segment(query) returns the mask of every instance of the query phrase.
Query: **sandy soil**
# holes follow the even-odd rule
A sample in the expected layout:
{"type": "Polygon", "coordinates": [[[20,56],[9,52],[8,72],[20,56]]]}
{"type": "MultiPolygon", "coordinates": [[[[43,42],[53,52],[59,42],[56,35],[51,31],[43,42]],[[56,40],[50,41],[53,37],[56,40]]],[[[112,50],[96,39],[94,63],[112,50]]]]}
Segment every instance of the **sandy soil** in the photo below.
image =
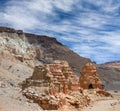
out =
{"type": "Polygon", "coordinates": [[[20,90],[19,88],[0,88],[0,111],[42,111],[39,105],[38,107],[38,104],[36,104],[27,100],[20,92],[19,94],[20,90]]]}
{"type": "Polygon", "coordinates": [[[82,111],[120,111],[120,92],[116,93],[110,92],[113,94],[113,98],[109,99],[103,99],[96,101],[91,105],[88,107],[83,109],[82,111]]]}
{"type": "MultiPolygon", "coordinates": [[[[38,105],[28,100],[20,93],[21,89],[18,84],[27,78],[32,75],[32,69],[19,63],[16,64],[12,62],[6,63],[3,60],[2,66],[0,66],[0,81],[6,84],[6,87],[0,87],[0,111],[44,111],[38,105]],[[9,66],[13,66],[10,69],[9,68],[8,70],[9,66]]],[[[65,107],[58,111],[120,111],[120,91],[115,93],[114,91],[110,92],[112,93],[114,97],[112,98],[100,98],[96,101],[90,106],[83,109],[76,109],[72,107],[68,106],[63,106],[65,107]]]]}
{"type": "MultiPolygon", "coordinates": [[[[13,89],[11,88],[1,88],[0,91],[0,111],[43,111],[38,105],[34,103],[29,101],[28,103],[28,101],[25,97],[24,98],[20,92],[19,94],[20,89],[18,88],[13,89]]],[[[108,98],[104,97],[100,99],[99,99],[94,102],[89,106],[84,108],[85,109],[76,109],[72,107],[66,106],[60,110],[58,111],[120,111],[120,92],[114,93],[112,91],[113,97],[114,98],[108,98]]]]}

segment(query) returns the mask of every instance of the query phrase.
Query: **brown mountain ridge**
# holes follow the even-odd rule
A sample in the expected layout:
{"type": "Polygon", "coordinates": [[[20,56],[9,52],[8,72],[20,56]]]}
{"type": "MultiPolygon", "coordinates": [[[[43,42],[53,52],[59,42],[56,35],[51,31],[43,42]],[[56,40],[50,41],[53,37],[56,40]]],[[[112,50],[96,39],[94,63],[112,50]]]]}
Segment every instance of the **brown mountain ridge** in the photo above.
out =
{"type": "MultiPolygon", "coordinates": [[[[55,60],[63,60],[67,61],[72,69],[75,73],[75,74],[80,75],[81,70],[83,66],[84,65],[89,62],[91,62],[91,60],[87,58],[82,57],[77,54],[61,43],[56,40],[55,38],[46,36],[44,35],[37,35],[29,33],[26,33],[21,30],[17,30],[12,28],[4,27],[0,27],[0,31],[1,47],[1,51],[0,49],[1,56],[5,56],[4,57],[8,55],[10,59],[11,58],[13,59],[17,58],[17,60],[12,61],[15,65],[16,61],[22,61],[20,64],[26,67],[33,67],[40,64],[51,63],[55,60]]],[[[119,62],[116,63],[106,64],[97,65],[96,63],[98,73],[100,76],[104,84],[107,89],[115,89],[119,90],[120,88],[120,78],[119,62]]],[[[1,60],[1,66],[3,66],[3,60],[1,60]]],[[[4,67],[10,67],[7,63],[7,66],[4,65],[4,67]]],[[[11,62],[11,59],[8,60],[11,62]]],[[[7,60],[6,58],[4,61],[7,60]]],[[[11,70],[12,72],[12,67],[11,70]]]]}

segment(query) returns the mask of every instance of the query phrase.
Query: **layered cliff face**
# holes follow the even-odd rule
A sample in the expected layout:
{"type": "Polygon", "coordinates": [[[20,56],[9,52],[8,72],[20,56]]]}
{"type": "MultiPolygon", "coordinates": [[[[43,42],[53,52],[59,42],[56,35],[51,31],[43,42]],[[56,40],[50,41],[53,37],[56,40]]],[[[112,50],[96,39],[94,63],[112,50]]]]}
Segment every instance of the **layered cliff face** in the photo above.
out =
{"type": "Polygon", "coordinates": [[[112,68],[120,69],[120,61],[114,61],[112,62],[108,62],[100,65],[100,66],[112,68]]]}
{"type": "Polygon", "coordinates": [[[24,60],[22,59],[26,60],[26,64],[28,62],[29,65],[32,65],[33,68],[35,63],[35,66],[38,62],[38,64],[45,63],[52,63],[54,59],[55,60],[66,60],[70,65],[73,71],[79,74],[80,70],[81,70],[82,66],[91,60],[83,57],[81,57],[69,49],[65,46],[60,43],[54,38],[46,36],[41,35],[37,35],[26,33],[22,32],[24,31],[19,30],[11,29],[13,28],[0,27],[0,38],[1,50],[0,52],[4,51],[8,51],[22,61],[24,60]],[[32,61],[27,61],[29,60],[33,60],[34,62],[33,64],[32,61]]]}

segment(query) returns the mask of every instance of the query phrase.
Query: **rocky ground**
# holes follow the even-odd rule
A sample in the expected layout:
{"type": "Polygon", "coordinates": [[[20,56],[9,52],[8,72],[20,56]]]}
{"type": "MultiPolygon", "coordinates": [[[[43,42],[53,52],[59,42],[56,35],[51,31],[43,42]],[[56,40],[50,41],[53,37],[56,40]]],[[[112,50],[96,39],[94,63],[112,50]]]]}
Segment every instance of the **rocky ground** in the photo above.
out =
{"type": "Polygon", "coordinates": [[[24,97],[23,97],[19,91],[21,90],[18,88],[12,89],[14,88],[3,88],[1,89],[0,90],[0,102],[1,100],[0,105],[0,111],[40,111],[41,108],[40,108],[37,104],[28,102],[28,100],[24,97]]]}
{"type": "Polygon", "coordinates": [[[105,99],[107,98],[102,98],[98,100],[93,102],[89,107],[83,109],[82,111],[120,111],[120,92],[114,93],[112,90],[111,94],[113,95],[113,98],[105,99]]]}
{"type": "MultiPolygon", "coordinates": [[[[0,88],[0,111],[43,111],[38,104],[34,103],[22,95],[21,90],[20,88],[16,87],[12,87],[4,86],[6,85],[2,83],[2,86],[0,88]]],[[[112,91],[113,92],[111,92],[113,96],[112,98],[110,97],[99,97],[98,95],[98,97],[90,95],[92,97],[92,101],[89,106],[87,106],[82,109],[75,109],[74,107],[65,105],[66,106],[64,106],[57,111],[120,111],[120,92],[116,92],[116,93],[112,91]]]]}
{"type": "Polygon", "coordinates": [[[29,101],[22,95],[21,90],[21,86],[19,84],[25,79],[23,78],[29,77],[30,74],[32,74],[32,69],[24,65],[22,65],[18,63],[17,62],[15,66],[12,62],[9,62],[8,65],[12,65],[11,69],[7,70],[5,70],[9,67],[5,66],[0,66],[0,111],[39,111],[40,109],[40,107],[36,104],[32,103],[29,101]],[[19,69],[19,71],[16,70],[19,69]],[[14,75],[15,74],[17,75],[14,75]]]}

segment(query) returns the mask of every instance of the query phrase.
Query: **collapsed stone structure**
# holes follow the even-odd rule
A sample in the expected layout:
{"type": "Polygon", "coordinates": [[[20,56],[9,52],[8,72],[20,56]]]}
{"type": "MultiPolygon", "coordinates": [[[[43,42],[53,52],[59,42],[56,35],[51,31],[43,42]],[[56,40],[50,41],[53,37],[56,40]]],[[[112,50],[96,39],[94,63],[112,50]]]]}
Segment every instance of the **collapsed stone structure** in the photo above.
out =
{"type": "Polygon", "coordinates": [[[33,75],[29,78],[26,79],[22,85],[23,93],[26,97],[33,100],[33,101],[38,103],[43,109],[48,110],[56,110],[60,108],[65,105],[71,105],[75,107],[76,108],[81,108],[88,105],[89,104],[91,100],[89,96],[85,94],[83,89],[88,89],[93,88],[96,93],[96,95],[98,94],[107,96],[111,95],[104,90],[100,90],[102,89],[102,84],[96,71],[96,67],[92,64],[91,63],[87,63],[82,69],[82,73],[79,79],[73,72],[66,61],[61,61],[57,60],[50,64],[40,65],[35,67],[34,70],[33,75]]]}
{"type": "Polygon", "coordinates": [[[78,82],[79,80],[78,78],[73,72],[66,61],[59,61],[57,60],[52,63],[53,64],[48,64],[40,66],[36,66],[34,70],[33,74],[30,78],[26,79],[26,83],[24,84],[23,85],[23,90],[25,87],[32,86],[38,86],[44,88],[49,92],[52,94],[55,94],[57,91],[58,93],[62,92],[66,94],[67,94],[68,90],[77,91],[78,91],[79,86],[78,82]]]}
{"type": "MultiPolygon", "coordinates": [[[[26,79],[26,81],[24,81],[22,85],[23,93],[26,97],[32,99],[38,103],[44,109],[48,109],[52,110],[57,109],[63,105],[67,104],[66,103],[66,97],[61,97],[61,93],[63,96],[68,94],[71,91],[79,91],[79,78],[74,74],[72,70],[69,66],[69,64],[65,61],[61,61],[57,60],[50,64],[40,65],[35,67],[34,70],[33,75],[29,78],[26,79]],[[30,88],[33,90],[36,89],[34,92],[36,92],[37,96],[38,94],[40,95],[36,97],[32,92],[31,94],[31,90],[26,90],[30,88]]],[[[71,101],[68,103],[71,104],[75,106],[79,106],[79,102],[78,101],[76,102],[73,98],[72,103],[70,103],[71,101]]],[[[84,96],[80,97],[83,98],[83,97],[84,96]]],[[[86,101],[88,100],[86,99],[85,99],[86,101]]]]}
{"type": "Polygon", "coordinates": [[[88,63],[84,66],[83,66],[81,75],[79,79],[80,87],[82,87],[84,89],[96,89],[97,88],[102,89],[102,84],[101,80],[100,80],[96,70],[96,68],[92,63],[88,63]]]}

